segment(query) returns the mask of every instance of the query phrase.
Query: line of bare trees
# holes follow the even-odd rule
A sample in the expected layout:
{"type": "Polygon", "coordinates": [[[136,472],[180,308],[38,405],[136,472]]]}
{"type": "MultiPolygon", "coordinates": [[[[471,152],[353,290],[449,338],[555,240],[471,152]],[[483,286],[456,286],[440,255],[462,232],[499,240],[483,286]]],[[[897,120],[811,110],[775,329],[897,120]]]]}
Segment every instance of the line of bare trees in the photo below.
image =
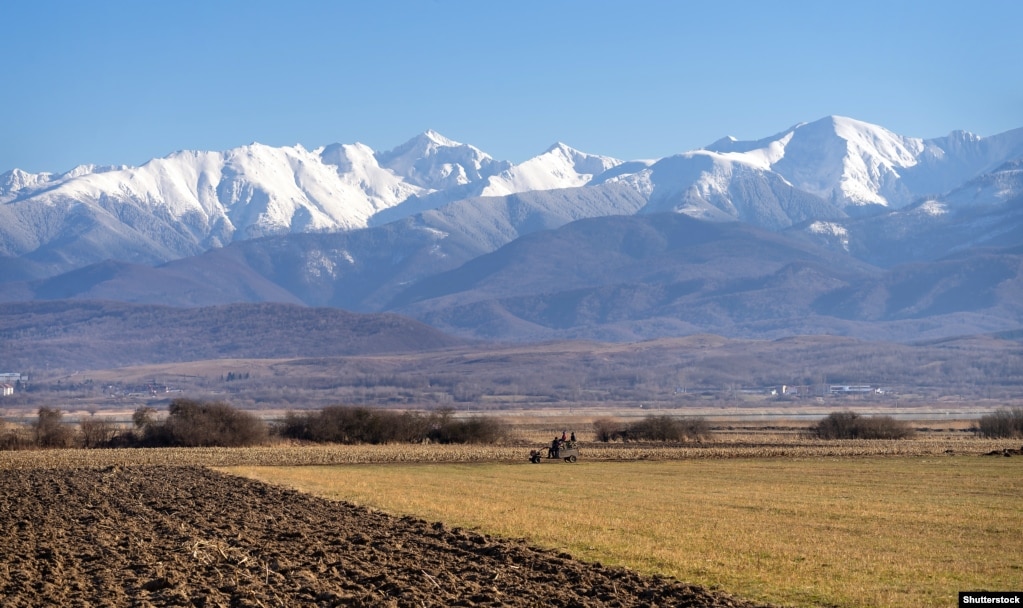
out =
{"type": "Polygon", "coordinates": [[[277,438],[323,443],[371,444],[413,442],[462,443],[496,443],[506,436],[507,430],[501,421],[487,417],[456,419],[449,408],[428,413],[402,412],[355,406],[330,406],[317,411],[289,412],[281,424],[270,424],[253,414],[220,401],[208,402],[189,399],[176,399],[170,403],[167,416],[161,419],[154,408],[144,407],[134,411],[132,428],[124,428],[107,420],[93,416],[80,421],[77,427],[67,423],[59,409],[45,407],[38,409],[38,419],[29,427],[0,424],[0,449],[148,447],[238,447],[266,444],[277,438]]]}
{"type": "Polygon", "coordinates": [[[975,431],[982,436],[993,438],[1018,438],[1023,437],[1023,406],[1013,408],[1003,408],[980,418],[975,431]]]}

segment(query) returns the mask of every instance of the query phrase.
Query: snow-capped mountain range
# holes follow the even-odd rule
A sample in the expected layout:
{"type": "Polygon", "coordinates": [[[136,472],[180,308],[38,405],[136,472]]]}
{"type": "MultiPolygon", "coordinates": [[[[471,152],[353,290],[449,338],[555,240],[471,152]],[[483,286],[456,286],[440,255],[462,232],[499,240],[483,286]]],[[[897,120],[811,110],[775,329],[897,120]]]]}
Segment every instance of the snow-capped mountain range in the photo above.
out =
{"type": "Polygon", "coordinates": [[[560,142],[519,165],[495,159],[479,149],[428,131],[389,151],[377,152],[362,144],[334,144],[314,149],[253,144],[222,152],[181,151],[137,167],[81,166],[62,174],[31,174],[16,169],[0,174],[0,284],[7,284],[5,300],[38,298],[43,293],[199,304],[211,302],[208,290],[181,285],[219,265],[236,269],[237,285],[230,291],[221,275],[225,301],[263,298],[384,311],[410,285],[438,276],[536,231],[555,229],[581,219],[672,212],[711,222],[741,222],[884,268],[907,262],[928,261],[980,246],[1023,247],[1023,128],[985,138],[959,131],[934,139],[905,138],[883,127],[832,115],[755,141],[739,141],[728,136],[700,149],[658,159],[626,161],[582,152],[560,142]],[[165,284],[195,298],[132,292],[143,268],[170,262],[177,274],[165,284]],[[265,236],[283,240],[242,247],[265,236]],[[92,286],[84,291],[70,286],[84,278],[92,286]],[[109,265],[110,261],[135,265],[131,271],[109,265]],[[208,252],[198,267],[187,261],[208,252]]]}
{"type": "MultiPolygon", "coordinates": [[[[629,185],[649,201],[641,212],[674,211],[709,219],[739,219],[776,230],[810,220],[832,220],[862,213],[868,207],[903,208],[926,196],[941,196],[1023,154],[1023,129],[983,138],[962,132],[927,140],[897,135],[881,127],[842,117],[827,117],[752,143],[725,138],[701,149],[654,161],[625,161],[581,152],[561,143],[518,165],[496,160],[477,148],[428,131],[390,151],[376,152],[362,144],[335,144],[309,151],[301,146],[275,148],[255,143],[223,152],[180,151],[137,167],[81,166],[62,174],[31,174],[15,169],[0,175],[0,256],[41,258],[57,244],[83,263],[101,260],[75,248],[75,239],[85,239],[98,253],[127,254],[130,260],[153,263],[179,258],[242,239],[299,232],[345,231],[392,221],[463,199],[592,186],[612,182],[629,185]]],[[[997,199],[1013,192],[991,192],[997,199]]]]}

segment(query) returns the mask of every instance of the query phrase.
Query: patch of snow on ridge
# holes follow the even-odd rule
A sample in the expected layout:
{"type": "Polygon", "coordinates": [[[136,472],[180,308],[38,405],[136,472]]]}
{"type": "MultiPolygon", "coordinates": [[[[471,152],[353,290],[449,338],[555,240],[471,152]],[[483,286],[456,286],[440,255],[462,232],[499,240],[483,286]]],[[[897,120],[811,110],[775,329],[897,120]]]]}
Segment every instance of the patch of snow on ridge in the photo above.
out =
{"type": "Polygon", "coordinates": [[[306,273],[312,276],[319,277],[326,275],[336,279],[336,265],[331,258],[320,251],[311,251],[305,262],[306,273]]]}
{"type": "Polygon", "coordinates": [[[449,233],[429,226],[421,226],[419,229],[427,234],[429,234],[435,237],[439,240],[444,239],[449,237],[449,233]]]}
{"type": "Polygon", "coordinates": [[[927,200],[918,207],[919,211],[928,215],[937,216],[948,214],[948,210],[946,205],[936,200],[927,200]]]}
{"type": "Polygon", "coordinates": [[[849,235],[846,228],[836,223],[823,221],[814,221],[807,227],[807,231],[813,234],[836,239],[847,252],[849,248],[849,235]]]}
{"type": "Polygon", "coordinates": [[[652,182],[652,172],[648,167],[634,173],[629,173],[607,179],[605,183],[619,183],[635,190],[645,197],[649,198],[652,194],[654,190],[654,186],[652,182]]]}

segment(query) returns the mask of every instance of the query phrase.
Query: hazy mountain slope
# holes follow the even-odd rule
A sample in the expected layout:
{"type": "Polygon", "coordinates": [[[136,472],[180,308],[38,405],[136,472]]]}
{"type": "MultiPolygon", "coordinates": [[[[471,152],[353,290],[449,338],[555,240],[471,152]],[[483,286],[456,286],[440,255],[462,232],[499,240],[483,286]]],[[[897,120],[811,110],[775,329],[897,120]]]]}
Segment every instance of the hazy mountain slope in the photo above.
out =
{"type": "Polygon", "coordinates": [[[105,300],[178,306],[208,306],[247,302],[251,303],[270,302],[302,304],[298,298],[255,272],[243,263],[229,256],[218,256],[216,264],[204,264],[201,256],[197,258],[188,258],[153,267],[110,260],[81,268],[49,279],[7,284],[0,294],[0,301],[12,302],[34,300],[105,300]]]}
{"type": "Polygon", "coordinates": [[[486,327],[485,337],[511,339],[515,334],[498,332],[500,327],[527,329],[530,338],[580,334],[580,327],[600,333],[600,325],[630,321],[648,328],[631,330],[640,334],[660,326],[665,333],[704,331],[728,333],[727,326],[756,313],[738,311],[740,307],[761,308],[764,315],[797,316],[813,297],[876,271],[847,256],[796,243],[784,237],[743,225],[705,222],[675,213],[645,216],[599,218],[575,222],[560,229],[530,235],[424,283],[410,287],[393,301],[390,308],[450,331],[478,335],[476,327],[486,327]],[[755,291],[763,305],[739,302],[755,291]]]}
{"type": "Polygon", "coordinates": [[[1020,249],[991,252],[975,251],[934,264],[900,267],[886,273],[840,253],[828,251],[745,225],[703,222],[676,214],[583,220],[553,231],[533,234],[401,293],[389,307],[454,334],[502,340],[572,338],[627,340],[705,332],[733,337],[772,338],[795,334],[824,333],[904,341],[1010,329],[1023,323],[1023,279],[1020,249]]]}
{"type": "Polygon", "coordinates": [[[338,310],[279,304],[245,304],[200,308],[186,308],[89,301],[64,301],[0,304],[0,369],[58,368],[73,369],[96,369],[139,364],[231,358],[264,358],[309,357],[411,352],[445,348],[464,343],[415,321],[389,314],[361,315],[338,310]]]}
{"type": "Polygon", "coordinates": [[[974,250],[928,264],[908,264],[894,268],[882,277],[858,282],[822,297],[813,306],[817,312],[842,318],[869,321],[882,321],[931,318],[958,313],[967,313],[1023,323],[1023,246],[1010,249],[990,250],[974,250]]]}

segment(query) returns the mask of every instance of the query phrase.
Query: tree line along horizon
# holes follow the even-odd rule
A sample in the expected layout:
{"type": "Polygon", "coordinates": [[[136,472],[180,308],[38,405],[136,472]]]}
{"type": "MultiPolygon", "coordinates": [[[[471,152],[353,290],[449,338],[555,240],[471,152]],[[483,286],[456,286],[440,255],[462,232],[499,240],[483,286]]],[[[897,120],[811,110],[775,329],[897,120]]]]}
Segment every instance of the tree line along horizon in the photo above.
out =
{"type": "MultiPolygon", "coordinates": [[[[364,406],[336,405],[312,411],[288,411],[281,421],[271,423],[222,401],[204,401],[182,398],[171,401],[166,417],[158,417],[155,408],[141,407],[134,412],[130,429],[93,415],[78,422],[77,427],[65,421],[61,409],[46,407],[39,408],[36,422],[18,425],[0,420],[0,450],[55,448],[192,447],[247,447],[287,440],[313,443],[368,444],[404,443],[491,444],[506,442],[511,438],[508,425],[494,416],[455,417],[451,407],[426,412],[386,410],[364,406]]],[[[701,442],[714,434],[706,418],[697,416],[652,415],[630,423],[606,417],[593,420],[592,430],[594,442],[701,442]]],[[[827,415],[806,430],[806,435],[819,439],[910,439],[915,430],[906,422],[884,415],[868,416],[849,411],[836,411],[827,415]]],[[[978,436],[990,438],[1023,437],[1023,407],[1003,408],[981,417],[971,429],[978,436]]]]}

